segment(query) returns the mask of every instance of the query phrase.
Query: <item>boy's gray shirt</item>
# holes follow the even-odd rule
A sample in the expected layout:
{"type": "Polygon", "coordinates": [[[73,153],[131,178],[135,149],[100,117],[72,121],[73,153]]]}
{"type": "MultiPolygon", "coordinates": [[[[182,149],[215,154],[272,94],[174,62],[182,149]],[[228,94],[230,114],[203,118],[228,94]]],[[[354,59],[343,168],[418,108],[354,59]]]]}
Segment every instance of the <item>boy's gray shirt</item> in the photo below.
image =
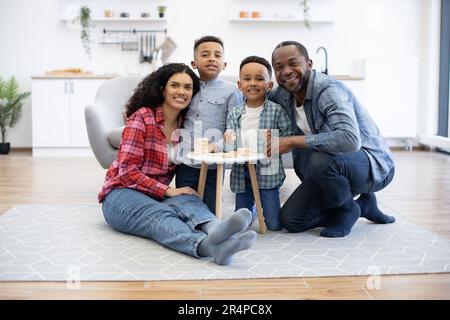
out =
{"type": "MultiPolygon", "coordinates": [[[[190,104],[188,112],[186,114],[184,122],[184,128],[190,132],[191,138],[191,148],[193,147],[195,122],[199,120],[202,124],[201,137],[212,137],[204,134],[209,129],[216,128],[220,133],[220,137],[216,136],[217,140],[212,142],[216,143],[221,148],[223,135],[226,129],[226,124],[228,115],[234,107],[241,104],[243,100],[242,96],[236,85],[222,79],[218,78],[207,82],[200,81],[200,90],[193,98],[190,104]]],[[[193,163],[189,160],[187,161],[183,160],[183,163],[192,167],[198,168],[201,166],[193,163]]]]}
{"type": "MultiPolygon", "coordinates": [[[[343,83],[326,75],[312,70],[304,101],[304,110],[312,133],[306,135],[306,143],[308,147],[315,150],[337,155],[345,153],[358,151],[360,148],[365,151],[370,160],[373,180],[377,183],[383,180],[394,166],[393,157],[386,142],[369,114],[352,93],[343,83]]],[[[303,134],[296,124],[293,103],[294,95],[280,87],[278,87],[269,94],[269,99],[283,106],[291,120],[292,127],[297,130],[297,134],[303,134]]],[[[296,153],[296,148],[293,152],[295,167],[296,153]]]]}

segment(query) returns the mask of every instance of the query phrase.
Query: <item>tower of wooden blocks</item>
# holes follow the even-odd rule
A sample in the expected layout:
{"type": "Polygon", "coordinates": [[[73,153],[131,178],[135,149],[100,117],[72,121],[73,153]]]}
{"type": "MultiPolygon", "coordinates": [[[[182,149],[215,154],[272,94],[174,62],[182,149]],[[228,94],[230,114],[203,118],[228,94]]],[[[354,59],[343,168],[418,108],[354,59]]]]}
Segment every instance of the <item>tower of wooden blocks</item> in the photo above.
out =
{"type": "Polygon", "coordinates": [[[197,154],[204,154],[209,152],[209,143],[208,138],[196,138],[194,141],[194,153],[197,154]]]}

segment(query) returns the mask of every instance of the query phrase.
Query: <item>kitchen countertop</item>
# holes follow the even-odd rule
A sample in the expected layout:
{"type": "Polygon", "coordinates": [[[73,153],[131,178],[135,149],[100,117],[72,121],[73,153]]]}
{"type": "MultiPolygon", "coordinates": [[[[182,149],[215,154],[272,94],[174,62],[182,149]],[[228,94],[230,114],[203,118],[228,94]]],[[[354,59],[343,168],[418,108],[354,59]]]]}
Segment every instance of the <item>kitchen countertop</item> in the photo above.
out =
{"type": "Polygon", "coordinates": [[[118,76],[118,74],[104,74],[84,73],[47,73],[49,74],[39,75],[34,75],[30,77],[33,79],[67,79],[71,78],[84,79],[110,79],[114,78],[118,76]]]}
{"type": "Polygon", "coordinates": [[[342,75],[331,75],[333,74],[329,75],[337,80],[363,80],[366,78],[359,76],[342,75]]]}
{"type": "MultiPolygon", "coordinates": [[[[41,75],[34,75],[30,77],[33,79],[66,79],[70,78],[89,79],[110,79],[120,76],[116,73],[104,74],[96,74],[88,72],[70,73],[57,72],[55,73],[48,73],[41,75]]],[[[349,80],[358,81],[365,80],[364,76],[340,75],[335,75],[331,74],[330,76],[338,80],[344,80],[342,81],[349,80]]],[[[233,82],[233,83],[237,81],[237,76],[224,75],[219,77],[223,79],[233,82]]]]}
{"type": "MultiPolygon", "coordinates": [[[[331,74],[330,76],[337,80],[344,81],[360,81],[365,80],[365,77],[364,76],[344,75],[335,75],[331,74]]],[[[238,76],[234,75],[225,74],[219,76],[221,79],[229,81],[235,84],[238,79],[238,76]]],[[[276,79],[272,77],[272,82],[273,80],[275,84],[276,83],[276,79]]]]}

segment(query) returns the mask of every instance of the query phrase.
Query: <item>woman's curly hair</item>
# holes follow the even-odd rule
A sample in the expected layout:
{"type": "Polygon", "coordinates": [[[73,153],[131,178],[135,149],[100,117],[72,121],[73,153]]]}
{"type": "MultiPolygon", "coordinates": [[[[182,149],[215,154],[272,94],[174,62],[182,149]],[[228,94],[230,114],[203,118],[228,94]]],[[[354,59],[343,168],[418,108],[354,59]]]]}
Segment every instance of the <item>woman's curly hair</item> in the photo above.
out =
{"type": "MultiPolygon", "coordinates": [[[[199,79],[188,65],[181,63],[170,63],[162,66],[143,79],[138,85],[125,107],[124,118],[125,121],[137,110],[142,107],[147,107],[154,110],[164,102],[163,91],[168,81],[174,74],[181,73],[187,73],[191,78],[193,82],[193,97],[200,89],[199,79]]],[[[180,112],[180,116],[184,117],[189,107],[187,107],[180,112]]]]}

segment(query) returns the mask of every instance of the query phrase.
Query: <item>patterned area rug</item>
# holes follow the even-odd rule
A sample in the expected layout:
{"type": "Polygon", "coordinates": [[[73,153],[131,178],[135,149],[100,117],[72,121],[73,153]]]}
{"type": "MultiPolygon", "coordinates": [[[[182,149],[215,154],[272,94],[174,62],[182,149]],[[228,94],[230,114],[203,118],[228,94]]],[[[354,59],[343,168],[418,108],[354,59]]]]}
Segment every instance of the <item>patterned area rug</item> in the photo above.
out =
{"type": "Polygon", "coordinates": [[[377,225],[360,218],[350,235],[344,238],[332,239],[319,237],[320,229],[298,234],[274,232],[258,236],[255,246],[250,250],[238,253],[230,266],[219,266],[207,259],[200,260],[165,248],[148,239],[122,234],[111,229],[103,219],[100,206],[95,204],[62,204],[58,205],[29,205],[17,206],[0,216],[0,281],[33,281],[102,280],[114,281],[137,280],[225,279],[363,275],[450,272],[450,242],[428,231],[398,215],[396,223],[388,225],[377,225]]]}

